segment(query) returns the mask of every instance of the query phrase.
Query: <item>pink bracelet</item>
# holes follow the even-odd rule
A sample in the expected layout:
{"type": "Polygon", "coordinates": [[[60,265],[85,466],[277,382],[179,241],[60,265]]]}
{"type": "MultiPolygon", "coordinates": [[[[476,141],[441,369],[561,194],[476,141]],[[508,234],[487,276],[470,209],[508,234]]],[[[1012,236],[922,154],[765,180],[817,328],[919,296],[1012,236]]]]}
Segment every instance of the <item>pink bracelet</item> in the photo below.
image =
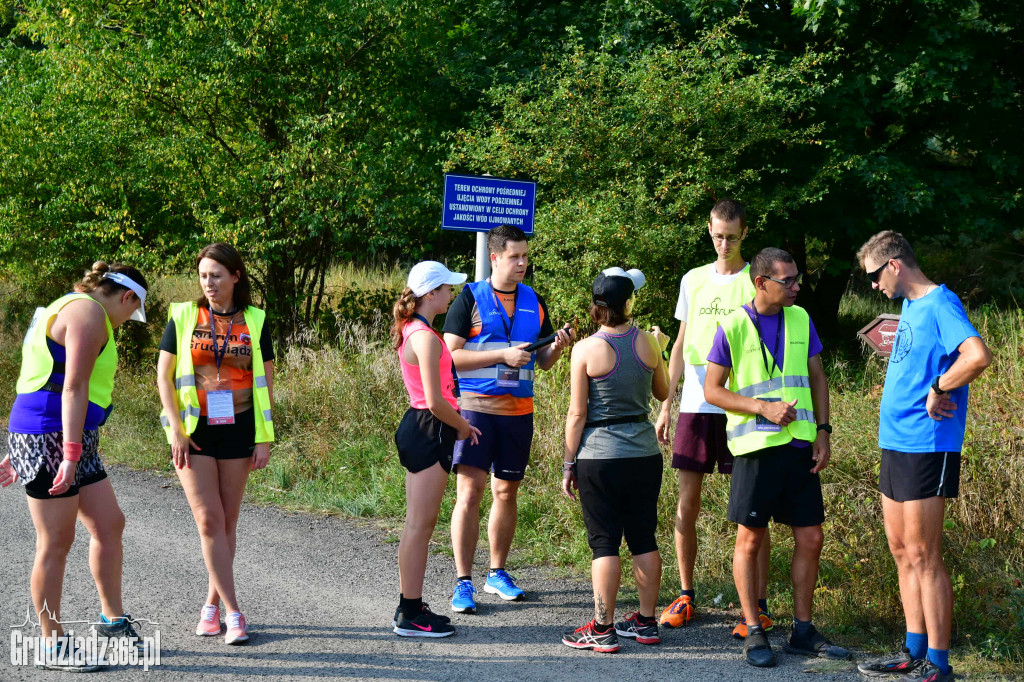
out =
{"type": "Polygon", "coordinates": [[[65,441],[63,444],[63,459],[67,461],[77,462],[80,461],[83,447],[81,443],[69,442],[65,441]]]}

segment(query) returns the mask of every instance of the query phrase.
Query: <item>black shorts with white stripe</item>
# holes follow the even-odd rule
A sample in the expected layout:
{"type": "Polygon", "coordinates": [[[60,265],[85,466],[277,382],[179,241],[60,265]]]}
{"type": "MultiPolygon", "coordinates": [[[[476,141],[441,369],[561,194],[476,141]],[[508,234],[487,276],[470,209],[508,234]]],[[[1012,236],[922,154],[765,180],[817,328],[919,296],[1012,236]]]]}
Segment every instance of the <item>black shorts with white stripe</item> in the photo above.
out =
{"type": "Polygon", "coordinates": [[[935,497],[954,498],[959,495],[961,452],[942,452],[908,453],[882,449],[879,477],[879,489],[882,494],[898,503],[935,497]]]}

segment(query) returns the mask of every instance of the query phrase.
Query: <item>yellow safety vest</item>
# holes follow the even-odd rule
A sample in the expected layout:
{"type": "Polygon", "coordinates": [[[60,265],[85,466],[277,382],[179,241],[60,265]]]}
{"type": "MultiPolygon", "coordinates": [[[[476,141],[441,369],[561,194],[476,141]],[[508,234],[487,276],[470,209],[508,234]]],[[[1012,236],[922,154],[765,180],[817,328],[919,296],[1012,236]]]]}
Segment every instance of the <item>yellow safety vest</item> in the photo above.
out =
{"type": "MultiPolygon", "coordinates": [[[[729,380],[730,390],[740,395],[757,399],[780,399],[789,403],[798,398],[795,420],[785,427],[780,427],[752,414],[728,412],[726,428],[729,448],[734,456],[741,456],[770,447],[786,444],[795,439],[814,441],[817,432],[810,387],[807,356],[810,332],[809,316],[805,310],[797,306],[783,308],[785,336],[784,364],[781,375],[770,377],[764,365],[760,340],[756,327],[747,312],[741,308],[723,319],[721,324],[729,344],[732,364],[729,380]]],[[[771,364],[771,347],[767,352],[771,364]]]]}
{"type": "MultiPolygon", "coordinates": [[[[54,369],[53,358],[47,345],[47,334],[53,319],[68,303],[77,300],[89,300],[101,306],[96,300],[84,293],[72,293],[59,298],[45,308],[37,308],[23,343],[21,368],[15,391],[20,394],[32,393],[46,386],[54,369]]],[[[104,310],[108,340],[96,361],[90,376],[88,396],[89,401],[105,409],[111,405],[114,380],[118,359],[112,325],[104,310]]]]}
{"type": "Polygon", "coordinates": [[[744,267],[739,276],[725,286],[714,283],[712,277],[715,272],[715,263],[693,269],[686,277],[688,286],[687,297],[688,308],[684,344],[684,358],[686,363],[692,365],[705,365],[713,343],[714,336],[720,321],[754,297],[755,289],[749,275],[749,264],[744,267]]]}
{"type": "MultiPolygon", "coordinates": [[[[198,305],[193,302],[171,304],[169,317],[175,322],[177,355],[175,370],[175,387],[179,412],[186,434],[192,434],[196,430],[201,411],[191,351],[191,340],[198,321],[198,305]]],[[[274,432],[269,387],[266,376],[260,342],[266,312],[250,306],[243,313],[245,322],[250,332],[253,364],[253,391],[256,443],[274,441],[274,432]]],[[[167,413],[162,410],[160,420],[170,444],[172,440],[173,433],[167,413]]]]}

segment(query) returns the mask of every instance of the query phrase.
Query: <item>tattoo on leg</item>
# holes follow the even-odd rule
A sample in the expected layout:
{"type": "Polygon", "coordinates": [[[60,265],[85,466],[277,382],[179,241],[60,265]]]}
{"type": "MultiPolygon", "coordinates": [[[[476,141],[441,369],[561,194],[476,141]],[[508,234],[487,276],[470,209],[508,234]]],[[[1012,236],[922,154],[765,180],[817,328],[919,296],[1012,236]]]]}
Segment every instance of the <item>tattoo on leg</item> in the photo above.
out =
{"type": "Polygon", "coordinates": [[[607,608],[600,594],[595,596],[595,614],[598,623],[603,624],[607,623],[607,608]]]}

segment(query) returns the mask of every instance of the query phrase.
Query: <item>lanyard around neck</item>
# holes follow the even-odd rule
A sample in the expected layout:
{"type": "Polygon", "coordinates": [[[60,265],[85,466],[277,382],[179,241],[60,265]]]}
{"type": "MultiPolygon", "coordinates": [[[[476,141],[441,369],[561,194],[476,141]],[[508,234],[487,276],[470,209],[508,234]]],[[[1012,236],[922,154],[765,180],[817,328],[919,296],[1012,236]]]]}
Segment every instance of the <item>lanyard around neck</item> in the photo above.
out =
{"type": "Polygon", "coordinates": [[[769,367],[766,352],[766,345],[763,338],[759,322],[759,314],[754,300],[751,301],[751,309],[754,314],[754,322],[756,330],[758,334],[760,348],[765,369],[768,373],[769,381],[773,378],[774,372],[777,368],[777,357],[780,344],[782,327],[784,323],[784,314],[779,318],[772,357],[772,366],[769,370],[769,367]]]}
{"type": "MultiPolygon", "coordinates": [[[[514,314],[510,317],[506,312],[503,304],[497,294],[492,283],[488,281],[494,303],[498,309],[501,320],[505,333],[508,344],[511,346],[512,342],[511,337],[511,329],[514,324],[514,314]]],[[[514,312],[518,293],[518,284],[512,293],[513,297],[513,310],[514,312]]]]}
{"type": "Polygon", "coordinates": [[[232,329],[234,314],[230,316],[223,346],[218,351],[217,337],[215,327],[215,321],[214,312],[211,305],[209,310],[211,337],[211,341],[218,379],[220,382],[220,367],[228,349],[228,345],[232,329]]]}

